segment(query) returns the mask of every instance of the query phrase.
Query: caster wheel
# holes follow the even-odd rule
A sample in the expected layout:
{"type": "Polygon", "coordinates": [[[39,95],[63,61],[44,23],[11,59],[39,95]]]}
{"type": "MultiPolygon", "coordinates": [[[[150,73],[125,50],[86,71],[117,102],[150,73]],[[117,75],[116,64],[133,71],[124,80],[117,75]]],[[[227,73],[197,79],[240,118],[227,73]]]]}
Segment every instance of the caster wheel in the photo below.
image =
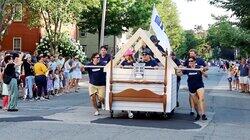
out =
{"type": "Polygon", "coordinates": [[[128,116],[131,120],[134,116],[134,114],[130,111],[128,111],[128,116]]]}
{"type": "Polygon", "coordinates": [[[169,119],[169,117],[167,113],[163,113],[162,116],[164,120],[165,118],[165,120],[169,119]]]}
{"type": "Polygon", "coordinates": [[[148,119],[149,118],[151,117],[150,112],[146,112],[145,115],[148,119]]]}

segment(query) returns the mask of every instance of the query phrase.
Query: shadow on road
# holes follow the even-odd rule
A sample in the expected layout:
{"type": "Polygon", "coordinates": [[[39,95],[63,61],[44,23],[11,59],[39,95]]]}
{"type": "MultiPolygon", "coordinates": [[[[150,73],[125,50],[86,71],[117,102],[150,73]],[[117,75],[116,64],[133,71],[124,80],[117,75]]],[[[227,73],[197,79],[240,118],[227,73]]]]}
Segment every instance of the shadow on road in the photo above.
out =
{"type": "Polygon", "coordinates": [[[109,124],[125,126],[145,127],[157,128],[168,129],[180,130],[191,129],[200,129],[201,127],[201,126],[195,123],[194,118],[187,114],[183,114],[177,113],[170,119],[164,120],[166,119],[164,119],[158,115],[151,115],[150,117],[146,117],[142,115],[137,116],[133,119],[128,119],[127,115],[125,114],[122,115],[120,114],[114,118],[106,117],[108,118],[102,118],[92,121],[91,122],[91,123],[102,124],[109,124]]]}
{"type": "Polygon", "coordinates": [[[35,121],[58,121],[60,120],[50,119],[46,119],[42,117],[38,116],[29,116],[27,117],[16,117],[4,118],[0,118],[0,122],[20,122],[35,121]]]}

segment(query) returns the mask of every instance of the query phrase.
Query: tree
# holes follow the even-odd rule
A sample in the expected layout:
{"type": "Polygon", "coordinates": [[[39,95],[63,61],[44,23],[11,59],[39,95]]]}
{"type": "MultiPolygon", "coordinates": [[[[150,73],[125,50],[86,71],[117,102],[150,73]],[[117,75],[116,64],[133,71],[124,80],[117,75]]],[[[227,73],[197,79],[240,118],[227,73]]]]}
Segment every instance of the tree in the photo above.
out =
{"type": "Polygon", "coordinates": [[[229,50],[229,49],[233,50],[238,49],[241,51],[241,55],[243,56],[250,53],[249,44],[250,46],[250,34],[248,30],[245,30],[234,25],[230,22],[224,17],[225,18],[219,18],[221,19],[214,24],[209,27],[208,31],[207,40],[212,48],[220,47],[221,50],[229,50]]]}
{"type": "Polygon", "coordinates": [[[166,32],[169,37],[171,46],[175,47],[179,47],[181,43],[183,38],[182,33],[183,32],[181,27],[180,25],[180,21],[178,15],[176,5],[171,1],[173,0],[163,0],[163,1],[157,4],[157,10],[158,10],[162,20],[165,26],[166,32]]]}
{"type": "MultiPolygon", "coordinates": [[[[139,27],[145,27],[145,28],[149,27],[149,25],[153,4],[159,0],[146,0],[148,1],[142,0],[110,0],[107,4],[106,20],[105,27],[105,35],[118,35],[122,33],[124,28],[124,27],[128,29],[131,28],[137,29],[139,27]]],[[[99,33],[99,37],[100,37],[102,10],[102,0],[100,0],[100,1],[97,6],[88,6],[87,9],[89,10],[84,10],[81,14],[81,19],[78,23],[80,30],[86,32],[96,34],[94,33],[99,33]]]]}
{"type": "Polygon", "coordinates": [[[210,0],[210,3],[215,5],[232,11],[234,15],[240,19],[240,23],[241,27],[243,27],[249,30],[250,28],[250,1],[248,0],[210,0]]]}
{"type": "Polygon", "coordinates": [[[8,28],[11,24],[16,16],[19,16],[17,10],[18,10],[16,6],[16,3],[21,2],[23,1],[19,0],[0,0],[0,41],[2,41],[3,37],[6,35],[8,28]]]}
{"type": "Polygon", "coordinates": [[[182,36],[184,37],[180,46],[181,47],[175,48],[175,50],[180,58],[185,58],[187,56],[187,52],[191,49],[196,49],[196,48],[199,44],[199,42],[196,36],[195,37],[195,32],[192,30],[187,30],[183,32],[182,36]]]}
{"type": "Polygon", "coordinates": [[[58,42],[62,36],[63,31],[61,27],[67,24],[74,24],[78,20],[80,12],[84,9],[86,9],[88,5],[95,5],[97,1],[93,0],[26,0],[26,2],[29,8],[31,18],[30,19],[30,25],[34,27],[44,27],[46,31],[47,36],[51,42],[50,43],[50,49],[52,54],[57,53],[58,49],[58,42]],[[41,21],[42,18],[42,23],[41,21]]]}

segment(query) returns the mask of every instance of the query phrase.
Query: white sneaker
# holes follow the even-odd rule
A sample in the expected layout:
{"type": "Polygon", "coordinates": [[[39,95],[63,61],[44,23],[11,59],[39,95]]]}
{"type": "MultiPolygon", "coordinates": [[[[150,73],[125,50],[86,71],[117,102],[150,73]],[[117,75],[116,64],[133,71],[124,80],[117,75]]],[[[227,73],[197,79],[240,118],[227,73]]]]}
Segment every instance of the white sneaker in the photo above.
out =
{"type": "Polygon", "coordinates": [[[101,106],[102,110],[105,110],[105,105],[103,103],[101,106]]]}
{"type": "Polygon", "coordinates": [[[94,114],[94,116],[98,116],[99,115],[99,111],[96,111],[94,114]]]}
{"type": "Polygon", "coordinates": [[[41,97],[40,100],[45,100],[45,98],[43,97],[41,97]]]}

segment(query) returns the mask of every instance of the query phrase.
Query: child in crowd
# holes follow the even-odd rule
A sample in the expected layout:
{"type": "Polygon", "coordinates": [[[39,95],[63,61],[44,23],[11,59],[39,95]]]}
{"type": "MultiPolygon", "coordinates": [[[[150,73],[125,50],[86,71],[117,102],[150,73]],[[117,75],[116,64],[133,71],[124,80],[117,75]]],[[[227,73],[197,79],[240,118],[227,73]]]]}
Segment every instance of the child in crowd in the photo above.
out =
{"type": "Polygon", "coordinates": [[[55,95],[58,95],[59,94],[60,86],[60,72],[58,68],[56,69],[55,70],[54,79],[55,77],[54,81],[54,85],[55,95]]]}
{"type": "Polygon", "coordinates": [[[60,71],[60,93],[64,93],[65,82],[64,69],[63,67],[60,71]]]}
{"type": "Polygon", "coordinates": [[[50,70],[47,77],[47,90],[49,94],[50,95],[54,95],[54,91],[53,93],[54,88],[53,81],[54,81],[54,77],[53,70],[50,70]]]}

